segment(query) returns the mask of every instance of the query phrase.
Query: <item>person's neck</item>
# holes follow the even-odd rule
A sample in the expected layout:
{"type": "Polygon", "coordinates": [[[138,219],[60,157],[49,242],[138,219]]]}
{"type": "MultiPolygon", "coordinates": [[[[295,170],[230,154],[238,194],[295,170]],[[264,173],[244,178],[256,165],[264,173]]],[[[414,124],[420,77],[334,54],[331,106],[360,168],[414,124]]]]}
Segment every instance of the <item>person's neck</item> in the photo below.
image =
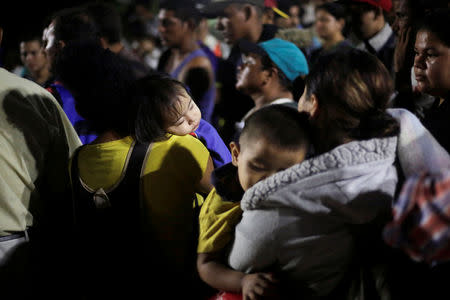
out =
{"type": "Polygon", "coordinates": [[[197,42],[194,38],[188,38],[183,41],[179,47],[175,47],[174,49],[176,54],[177,53],[180,56],[184,56],[198,49],[199,47],[198,43],[197,42]]]}
{"type": "Polygon", "coordinates": [[[374,30],[370,36],[365,39],[368,40],[369,40],[376,36],[377,34],[381,32],[381,31],[384,27],[386,24],[386,23],[383,18],[377,22],[374,27],[374,30]]]}
{"type": "Polygon", "coordinates": [[[271,91],[261,92],[256,92],[250,95],[250,96],[253,100],[255,104],[255,108],[258,109],[268,104],[273,102],[278,99],[284,98],[293,99],[293,97],[292,92],[273,89],[271,91]]]}
{"type": "Polygon", "coordinates": [[[51,74],[48,68],[43,68],[32,74],[33,77],[36,82],[41,85],[45,83],[51,76],[51,74]]]}
{"type": "Polygon", "coordinates": [[[248,34],[245,38],[254,43],[258,42],[262,34],[263,29],[263,25],[264,24],[260,23],[256,26],[254,26],[250,27],[248,34]]]}
{"type": "Polygon", "coordinates": [[[323,39],[322,47],[326,50],[329,50],[341,42],[345,39],[343,35],[340,33],[338,33],[329,39],[323,39]]]}

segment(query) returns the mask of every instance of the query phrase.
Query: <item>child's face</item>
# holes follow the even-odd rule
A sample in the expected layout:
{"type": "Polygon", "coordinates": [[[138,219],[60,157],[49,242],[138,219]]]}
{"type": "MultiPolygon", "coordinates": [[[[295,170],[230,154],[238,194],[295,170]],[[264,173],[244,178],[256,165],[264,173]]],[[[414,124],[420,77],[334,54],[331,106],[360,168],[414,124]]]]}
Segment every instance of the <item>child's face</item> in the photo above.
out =
{"type": "Polygon", "coordinates": [[[198,107],[190,96],[185,92],[187,91],[182,91],[178,97],[178,101],[176,105],[175,109],[178,113],[167,118],[166,123],[165,129],[168,133],[180,136],[186,135],[191,133],[195,131],[199,126],[201,117],[201,113],[198,107]]]}
{"type": "Polygon", "coordinates": [[[303,161],[307,153],[306,146],[295,150],[286,150],[273,145],[265,139],[254,140],[250,139],[240,146],[233,142],[230,144],[232,156],[232,162],[238,169],[238,173],[239,181],[244,191],[248,190],[251,187],[258,182],[278,172],[288,168],[303,161]]]}

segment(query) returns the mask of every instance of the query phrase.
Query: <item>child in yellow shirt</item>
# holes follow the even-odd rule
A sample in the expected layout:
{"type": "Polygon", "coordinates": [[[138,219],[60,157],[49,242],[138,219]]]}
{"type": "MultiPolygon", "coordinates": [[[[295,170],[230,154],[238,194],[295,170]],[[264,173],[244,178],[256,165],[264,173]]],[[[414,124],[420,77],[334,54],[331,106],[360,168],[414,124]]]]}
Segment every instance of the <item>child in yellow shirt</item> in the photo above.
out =
{"type": "Polygon", "coordinates": [[[246,121],[238,143],[230,142],[232,162],[217,169],[213,172],[212,181],[215,188],[210,192],[201,209],[199,217],[200,229],[198,248],[197,267],[200,277],[209,285],[218,290],[241,294],[245,300],[248,295],[256,295],[266,296],[274,292],[276,285],[276,279],[272,273],[263,273],[247,274],[233,270],[225,264],[228,247],[234,236],[235,226],[239,223],[242,213],[240,202],[245,191],[258,182],[278,172],[301,162],[305,159],[309,148],[309,128],[307,116],[289,107],[281,105],[273,105],[259,110],[250,116],[246,121]]]}

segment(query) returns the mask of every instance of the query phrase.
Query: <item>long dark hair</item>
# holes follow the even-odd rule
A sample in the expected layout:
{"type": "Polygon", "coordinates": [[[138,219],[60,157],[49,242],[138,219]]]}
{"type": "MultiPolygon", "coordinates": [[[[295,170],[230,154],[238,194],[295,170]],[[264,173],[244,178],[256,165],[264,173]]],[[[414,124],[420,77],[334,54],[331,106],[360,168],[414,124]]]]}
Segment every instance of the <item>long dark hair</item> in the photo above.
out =
{"type": "Polygon", "coordinates": [[[393,93],[393,83],[388,71],[380,60],[374,56],[364,51],[350,48],[320,57],[306,79],[307,94],[305,99],[310,99],[312,93],[317,97],[320,117],[315,121],[320,129],[328,131],[331,139],[333,135],[355,140],[360,140],[398,135],[399,126],[395,119],[386,112],[387,105],[393,93]]]}

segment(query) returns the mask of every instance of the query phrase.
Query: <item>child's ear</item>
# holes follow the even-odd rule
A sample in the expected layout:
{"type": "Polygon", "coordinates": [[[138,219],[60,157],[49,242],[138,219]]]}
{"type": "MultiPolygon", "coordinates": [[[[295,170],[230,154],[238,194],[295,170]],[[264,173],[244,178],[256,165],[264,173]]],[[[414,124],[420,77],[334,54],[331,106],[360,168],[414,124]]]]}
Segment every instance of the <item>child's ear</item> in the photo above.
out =
{"type": "Polygon", "coordinates": [[[232,141],[231,143],[230,141],[230,147],[232,159],[232,164],[237,167],[238,163],[238,159],[240,152],[240,148],[238,144],[236,142],[232,141]]]}

